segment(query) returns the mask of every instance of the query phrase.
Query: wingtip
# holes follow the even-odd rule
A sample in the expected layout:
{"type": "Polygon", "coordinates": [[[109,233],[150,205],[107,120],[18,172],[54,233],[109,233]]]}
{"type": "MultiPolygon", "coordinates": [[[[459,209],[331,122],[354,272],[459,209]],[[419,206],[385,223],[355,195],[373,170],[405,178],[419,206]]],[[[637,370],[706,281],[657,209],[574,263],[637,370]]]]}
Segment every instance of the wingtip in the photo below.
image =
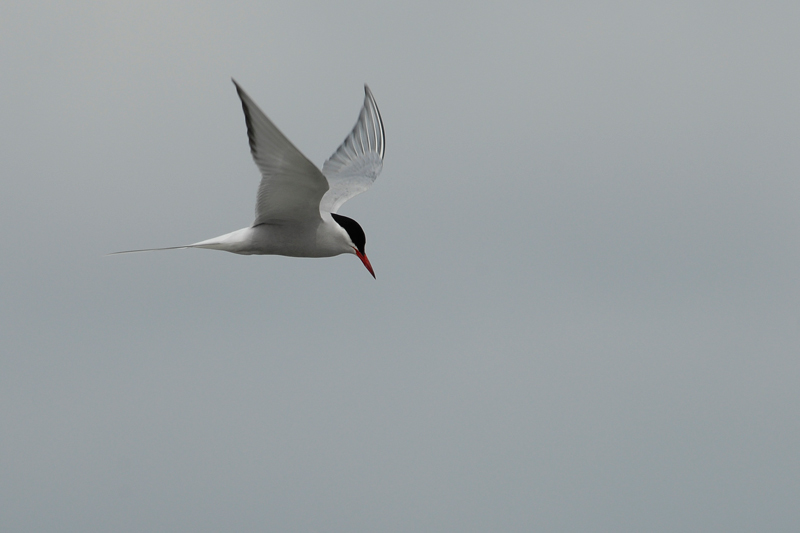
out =
{"type": "Polygon", "coordinates": [[[241,87],[236,80],[232,77],[231,76],[231,80],[235,87],[237,92],[237,94],[239,94],[243,93],[243,91],[241,87]]]}
{"type": "Polygon", "coordinates": [[[365,99],[370,103],[376,117],[380,131],[380,146],[378,152],[382,160],[384,158],[385,148],[385,134],[383,122],[381,114],[374,96],[366,83],[364,84],[365,92],[365,99]]]}

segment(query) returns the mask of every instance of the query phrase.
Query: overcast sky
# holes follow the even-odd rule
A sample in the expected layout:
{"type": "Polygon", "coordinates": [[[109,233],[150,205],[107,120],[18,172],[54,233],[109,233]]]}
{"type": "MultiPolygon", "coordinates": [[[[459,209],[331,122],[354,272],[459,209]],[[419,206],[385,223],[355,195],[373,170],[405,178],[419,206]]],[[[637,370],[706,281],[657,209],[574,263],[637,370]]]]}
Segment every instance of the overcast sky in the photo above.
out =
{"type": "Polygon", "coordinates": [[[0,6],[0,516],[1,531],[566,532],[797,531],[800,523],[800,6],[789,2],[369,2],[168,2],[4,1],[0,6]],[[354,256],[305,259],[187,250],[106,257],[111,251],[192,243],[251,224],[259,175],[249,154],[244,120],[232,76],[303,153],[320,166],[345,138],[357,118],[368,82],[383,115],[387,145],[383,172],[370,190],[339,210],[361,223],[377,281],[354,256]]]}

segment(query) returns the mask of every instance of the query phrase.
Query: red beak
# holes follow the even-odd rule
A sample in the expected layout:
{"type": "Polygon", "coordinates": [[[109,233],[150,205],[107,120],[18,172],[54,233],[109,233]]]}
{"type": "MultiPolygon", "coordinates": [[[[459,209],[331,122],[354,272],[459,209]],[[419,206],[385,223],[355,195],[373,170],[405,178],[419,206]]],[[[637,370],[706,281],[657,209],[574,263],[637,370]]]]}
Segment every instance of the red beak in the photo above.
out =
{"type": "Polygon", "coordinates": [[[355,252],[357,256],[362,262],[367,269],[373,277],[375,279],[377,278],[376,277],[372,267],[369,260],[366,255],[361,253],[361,252],[354,248],[355,252]]]}

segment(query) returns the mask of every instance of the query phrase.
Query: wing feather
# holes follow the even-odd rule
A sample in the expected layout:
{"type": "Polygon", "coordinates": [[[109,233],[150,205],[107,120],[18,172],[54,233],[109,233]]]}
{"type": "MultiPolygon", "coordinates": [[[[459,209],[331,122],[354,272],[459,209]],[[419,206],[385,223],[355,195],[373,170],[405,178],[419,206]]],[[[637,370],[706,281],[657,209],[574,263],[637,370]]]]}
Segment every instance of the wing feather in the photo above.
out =
{"type": "Polygon", "coordinates": [[[370,188],[382,169],[385,146],[384,130],[381,116],[373,95],[367,85],[365,85],[365,100],[358,119],[353,129],[342,144],[323,166],[322,171],[328,182],[330,188],[324,195],[320,204],[320,210],[335,213],[344,202],[370,188]]]}
{"type": "Polygon", "coordinates": [[[233,79],[244,112],[251,154],[262,176],[257,196],[255,226],[264,223],[278,223],[284,221],[303,221],[318,220],[320,216],[320,202],[329,187],[325,177],[316,166],[305,157],[278,129],[233,79]]]}

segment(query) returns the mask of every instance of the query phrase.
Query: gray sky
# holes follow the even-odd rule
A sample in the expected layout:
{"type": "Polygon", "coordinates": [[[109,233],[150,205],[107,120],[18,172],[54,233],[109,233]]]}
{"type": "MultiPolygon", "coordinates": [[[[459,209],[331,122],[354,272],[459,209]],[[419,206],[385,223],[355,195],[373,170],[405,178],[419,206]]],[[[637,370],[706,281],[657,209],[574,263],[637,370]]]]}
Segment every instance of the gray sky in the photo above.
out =
{"type": "Polygon", "coordinates": [[[2,531],[328,531],[332,532],[485,531],[796,531],[800,520],[800,361],[800,99],[800,8],[788,2],[429,2],[11,2],[0,3],[0,218],[4,232],[0,268],[0,525],[2,531]],[[191,243],[250,224],[259,175],[249,155],[243,118],[232,75],[308,158],[321,165],[351,130],[368,82],[383,113],[387,142],[384,170],[373,188],[340,210],[362,223],[377,282],[352,255],[321,260],[241,256],[198,249],[105,258],[110,251],[191,243]]]}

